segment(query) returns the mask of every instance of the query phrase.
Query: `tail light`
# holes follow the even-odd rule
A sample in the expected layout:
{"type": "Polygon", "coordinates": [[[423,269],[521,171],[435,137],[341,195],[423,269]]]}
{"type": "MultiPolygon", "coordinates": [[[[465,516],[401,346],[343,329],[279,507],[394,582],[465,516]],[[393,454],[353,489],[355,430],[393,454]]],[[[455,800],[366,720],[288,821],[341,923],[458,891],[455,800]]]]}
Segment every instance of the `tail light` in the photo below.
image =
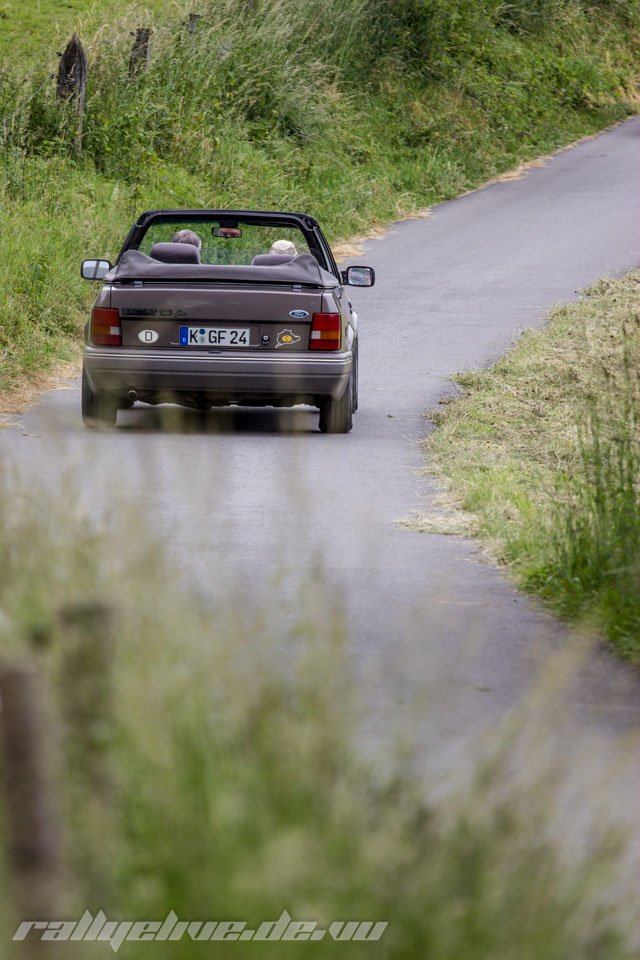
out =
{"type": "Polygon", "coordinates": [[[324,350],[339,350],[341,345],[341,315],[338,313],[313,313],[309,344],[309,349],[324,350]]]}
{"type": "Polygon", "coordinates": [[[98,308],[94,307],[92,311],[91,322],[91,342],[96,345],[122,345],[122,337],[119,313],[118,309],[112,309],[98,308]]]}

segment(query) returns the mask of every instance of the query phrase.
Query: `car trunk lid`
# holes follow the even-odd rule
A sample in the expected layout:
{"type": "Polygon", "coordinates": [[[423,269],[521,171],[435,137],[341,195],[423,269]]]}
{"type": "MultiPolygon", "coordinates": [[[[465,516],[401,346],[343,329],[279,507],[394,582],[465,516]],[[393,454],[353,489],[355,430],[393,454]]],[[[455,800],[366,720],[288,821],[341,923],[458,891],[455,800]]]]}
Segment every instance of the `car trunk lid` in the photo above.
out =
{"type": "Polygon", "coordinates": [[[123,346],[148,349],[177,348],[192,350],[267,349],[308,350],[310,324],[314,313],[322,310],[322,290],[298,285],[270,284],[251,285],[247,284],[158,283],[136,281],[120,284],[114,283],[111,288],[111,307],[119,311],[123,346]]]}

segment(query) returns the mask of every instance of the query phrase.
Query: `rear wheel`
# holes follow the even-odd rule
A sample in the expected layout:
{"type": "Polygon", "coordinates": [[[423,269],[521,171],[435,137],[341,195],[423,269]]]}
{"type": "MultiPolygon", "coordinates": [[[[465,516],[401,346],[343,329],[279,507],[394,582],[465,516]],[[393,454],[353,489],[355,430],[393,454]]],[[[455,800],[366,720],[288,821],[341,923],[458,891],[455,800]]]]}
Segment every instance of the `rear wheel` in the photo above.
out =
{"type": "Polygon", "coordinates": [[[88,427],[105,426],[114,426],[116,422],[118,405],[116,399],[111,395],[104,392],[93,392],[89,384],[85,369],[83,366],[81,395],[82,399],[82,417],[84,425],[88,427]]]}
{"type": "Polygon", "coordinates": [[[319,428],[322,433],[348,434],[352,427],[353,403],[353,390],[352,377],[351,375],[346,389],[341,397],[336,400],[328,398],[322,400],[320,406],[319,428]]]}

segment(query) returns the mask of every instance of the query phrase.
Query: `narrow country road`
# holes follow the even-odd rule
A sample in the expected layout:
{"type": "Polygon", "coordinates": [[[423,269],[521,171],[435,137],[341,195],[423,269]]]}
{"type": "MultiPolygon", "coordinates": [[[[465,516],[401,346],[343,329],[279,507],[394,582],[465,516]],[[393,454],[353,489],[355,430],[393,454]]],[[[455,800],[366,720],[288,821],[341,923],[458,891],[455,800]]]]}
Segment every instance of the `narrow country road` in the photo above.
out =
{"type": "MultiPolygon", "coordinates": [[[[397,223],[384,239],[369,243],[358,261],[376,267],[376,288],[352,293],[360,318],[360,406],[351,436],[324,436],[317,432],[317,415],[310,411],[215,410],[202,419],[194,411],[192,433],[161,425],[157,411],[140,406],[120,414],[116,431],[96,434],[81,427],[79,388],[51,393],[19,420],[22,427],[0,431],[0,457],[15,463],[24,477],[63,483],[69,475],[92,509],[112,508],[122,494],[140,497],[190,585],[213,600],[234,581],[248,601],[264,596],[289,613],[295,605],[299,581],[307,575],[325,579],[329,595],[345,601],[349,626],[349,652],[355,670],[373,678],[364,698],[378,715],[381,728],[411,716],[412,700],[424,693],[438,701],[424,736],[461,742],[469,730],[497,719],[516,703],[542,661],[565,644],[568,632],[531,600],[518,594],[499,571],[483,562],[473,541],[416,533],[395,523],[423,507],[433,490],[420,473],[423,463],[418,442],[429,429],[423,413],[438,404],[452,373],[496,359],[524,326],[540,325],[549,308],[605,274],[618,274],[640,264],[640,117],[559,154],[518,181],[499,182],[433,209],[431,218],[397,223]]],[[[581,726],[606,740],[639,723],[640,677],[601,649],[582,667],[579,683],[570,693],[572,709],[581,726]]]]}

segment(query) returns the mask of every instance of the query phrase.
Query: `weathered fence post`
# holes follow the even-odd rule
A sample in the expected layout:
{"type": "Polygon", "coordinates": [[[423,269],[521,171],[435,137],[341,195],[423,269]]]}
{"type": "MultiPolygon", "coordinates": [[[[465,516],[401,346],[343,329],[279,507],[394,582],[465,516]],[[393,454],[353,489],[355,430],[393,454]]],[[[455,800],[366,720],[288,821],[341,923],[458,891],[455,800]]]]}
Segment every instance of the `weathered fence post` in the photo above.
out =
{"type": "MultiPolygon", "coordinates": [[[[33,667],[26,665],[5,665],[0,665],[0,733],[8,841],[8,859],[16,911],[20,920],[24,919],[45,921],[58,919],[57,912],[59,873],[59,838],[51,787],[47,777],[45,759],[45,724],[42,708],[42,690],[39,676],[33,667]]],[[[34,941],[29,955],[38,956],[41,945],[40,941],[34,941]]]]}
{"type": "Polygon", "coordinates": [[[193,13],[189,13],[188,20],[183,22],[187,27],[189,34],[195,34],[197,27],[198,21],[202,16],[201,14],[193,13]]]}
{"type": "Polygon", "coordinates": [[[150,51],[150,39],[153,32],[152,28],[137,28],[135,32],[130,34],[135,37],[132,49],[129,64],[129,75],[132,79],[141,72],[145,71],[148,67],[150,51]]]}
{"type": "Polygon", "coordinates": [[[81,41],[75,32],[60,57],[57,80],[57,96],[60,100],[76,103],[78,112],[78,126],[76,138],[76,151],[81,154],[82,146],[87,78],[88,70],[87,59],[81,41]]]}
{"type": "Polygon", "coordinates": [[[71,802],[73,824],[74,848],[71,853],[75,873],[87,902],[108,905],[111,893],[111,845],[113,841],[114,785],[111,766],[111,753],[115,711],[113,686],[114,618],[110,607],[98,601],[87,601],[66,606],[60,611],[61,649],[59,691],[64,737],[67,794],[71,802]]]}

